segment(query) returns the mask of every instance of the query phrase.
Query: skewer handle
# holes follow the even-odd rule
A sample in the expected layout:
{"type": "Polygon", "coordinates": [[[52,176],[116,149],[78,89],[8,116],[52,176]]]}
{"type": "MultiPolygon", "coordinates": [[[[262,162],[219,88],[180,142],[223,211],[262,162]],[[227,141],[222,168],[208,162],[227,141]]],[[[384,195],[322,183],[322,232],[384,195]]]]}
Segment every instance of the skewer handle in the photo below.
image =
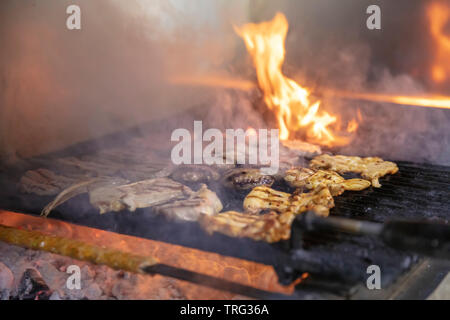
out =
{"type": "Polygon", "coordinates": [[[304,231],[316,231],[325,232],[334,231],[360,235],[378,236],[388,245],[394,248],[413,252],[436,258],[446,259],[450,259],[450,226],[443,223],[436,223],[421,221],[410,221],[394,220],[383,223],[378,223],[338,217],[329,217],[325,218],[319,217],[312,212],[308,212],[302,215],[299,215],[294,226],[304,231]]]}

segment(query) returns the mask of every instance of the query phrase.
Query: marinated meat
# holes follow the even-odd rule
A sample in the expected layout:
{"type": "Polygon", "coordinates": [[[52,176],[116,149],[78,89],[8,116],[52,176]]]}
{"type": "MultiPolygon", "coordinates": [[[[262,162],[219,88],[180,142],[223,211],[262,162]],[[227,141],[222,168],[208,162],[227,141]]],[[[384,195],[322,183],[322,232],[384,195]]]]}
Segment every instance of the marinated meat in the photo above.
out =
{"type": "Polygon", "coordinates": [[[230,189],[243,190],[247,190],[262,185],[271,187],[275,180],[273,176],[267,175],[261,173],[260,169],[244,168],[237,168],[229,171],[225,174],[222,180],[224,185],[230,189]]]}
{"type": "Polygon", "coordinates": [[[287,212],[279,214],[273,211],[262,215],[254,214],[247,214],[234,211],[226,211],[213,216],[202,215],[198,221],[204,230],[211,234],[217,232],[233,237],[250,238],[257,241],[265,241],[270,243],[288,239],[290,235],[291,224],[295,216],[292,212],[287,212]]]}
{"type": "Polygon", "coordinates": [[[291,194],[282,192],[266,187],[256,187],[248,194],[244,200],[244,211],[255,214],[265,210],[272,210],[280,212],[290,211],[296,214],[309,210],[313,210],[318,214],[322,216],[328,216],[330,208],[334,207],[334,201],[328,187],[321,186],[320,188],[314,189],[310,192],[291,195],[291,194]]]}
{"type": "Polygon", "coordinates": [[[334,200],[328,188],[324,186],[322,186],[307,193],[294,194],[291,198],[290,205],[287,211],[293,212],[296,215],[308,211],[314,211],[317,215],[325,217],[329,216],[329,210],[334,207],[334,200]]]}
{"type": "Polygon", "coordinates": [[[172,180],[167,178],[158,178],[140,181],[125,185],[99,188],[93,190],[89,192],[90,202],[94,207],[99,209],[101,214],[112,211],[120,211],[126,209],[130,211],[134,211],[138,208],[145,208],[154,206],[164,204],[170,201],[180,200],[189,198],[194,192],[190,188],[172,180]]]}
{"type": "Polygon", "coordinates": [[[275,190],[268,187],[262,186],[255,187],[245,198],[243,205],[245,211],[252,213],[258,213],[263,210],[274,210],[280,212],[285,210],[289,207],[291,194],[275,190]]]}
{"type": "Polygon", "coordinates": [[[185,200],[172,201],[172,202],[154,207],[155,212],[163,214],[170,219],[185,221],[197,221],[200,215],[204,215],[211,216],[216,214],[222,210],[222,203],[215,193],[207,188],[206,185],[202,185],[200,189],[185,200]]]}
{"type": "Polygon", "coordinates": [[[348,172],[360,173],[363,178],[370,181],[374,187],[381,187],[378,179],[387,174],[394,174],[399,170],[396,164],[392,162],[382,160],[381,158],[375,157],[359,158],[361,157],[344,156],[340,155],[334,156],[324,154],[314,158],[310,163],[310,167],[314,169],[322,169],[335,171],[342,174],[348,172]]]}
{"type": "Polygon", "coordinates": [[[315,170],[307,168],[294,168],[287,171],[284,180],[292,187],[299,188],[316,189],[324,186],[328,188],[332,196],[337,196],[341,194],[346,190],[359,191],[369,187],[371,185],[369,181],[361,179],[350,179],[346,180],[334,171],[326,170],[315,170]]]}

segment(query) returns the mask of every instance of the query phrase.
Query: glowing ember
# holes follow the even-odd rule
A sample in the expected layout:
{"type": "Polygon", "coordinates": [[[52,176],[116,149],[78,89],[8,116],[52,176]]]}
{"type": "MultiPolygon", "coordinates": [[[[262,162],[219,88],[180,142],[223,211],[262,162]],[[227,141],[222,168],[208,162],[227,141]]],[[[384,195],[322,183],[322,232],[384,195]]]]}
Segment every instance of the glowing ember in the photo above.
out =
{"type": "Polygon", "coordinates": [[[430,27],[430,32],[435,42],[436,47],[434,64],[431,69],[431,78],[437,83],[442,83],[450,78],[450,35],[444,33],[446,25],[450,23],[450,7],[441,2],[432,2],[427,11],[430,27]]]}
{"type": "Polygon", "coordinates": [[[306,132],[309,139],[320,144],[330,145],[345,144],[348,140],[335,136],[329,127],[333,123],[338,119],[324,111],[319,111],[320,101],[311,103],[309,99],[310,92],[293,80],[285,76],[281,71],[285,56],[285,49],[284,44],[288,28],[288,22],[283,14],[277,13],[273,20],[256,24],[250,23],[234,30],[244,39],[247,48],[253,59],[257,74],[258,83],[264,94],[264,99],[268,107],[276,113],[279,127],[281,140],[287,140],[291,134],[303,128],[306,132]]]}
{"type": "MultiPolygon", "coordinates": [[[[0,210],[0,221],[1,225],[37,231],[47,234],[77,240],[99,246],[105,246],[109,248],[144,256],[152,256],[162,263],[183,268],[189,270],[255,287],[260,289],[289,294],[293,292],[295,286],[309,275],[305,274],[288,286],[280,285],[273,267],[254,262],[226,256],[162,242],[115,233],[72,224],[56,220],[0,210]]],[[[233,298],[234,294],[220,291],[178,280],[174,280],[178,287],[182,289],[188,299],[228,299],[233,298]]],[[[157,286],[160,277],[151,277],[147,275],[139,275],[140,280],[135,289],[144,291],[151,287],[157,286]]]]}

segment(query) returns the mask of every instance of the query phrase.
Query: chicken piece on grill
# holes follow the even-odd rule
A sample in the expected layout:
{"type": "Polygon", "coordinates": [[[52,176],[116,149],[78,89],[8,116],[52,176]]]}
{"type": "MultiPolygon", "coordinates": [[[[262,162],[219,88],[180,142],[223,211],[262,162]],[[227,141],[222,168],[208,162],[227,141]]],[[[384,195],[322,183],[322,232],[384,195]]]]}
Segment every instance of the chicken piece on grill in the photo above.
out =
{"type": "Polygon", "coordinates": [[[76,172],[91,176],[96,176],[100,177],[105,176],[122,177],[131,181],[137,181],[150,179],[168,177],[172,172],[172,168],[158,163],[129,163],[121,162],[121,158],[115,159],[105,158],[98,158],[94,156],[85,156],[81,158],[69,157],[57,159],[55,166],[63,172],[76,172]]]}
{"type": "Polygon", "coordinates": [[[46,196],[55,195],[64,189],[77,182],[77,179],[73,177],[67,177],[59,175],[48,169],[41,168],[39,169],[26,171],[20,180],[19,185],[19,191],[26,193],[33,193],[42,196],[46,196]]]}
{"type": "Polygon", "coordinates": [[[327,216],[330,208],[334,207],[334,201],[328,188],[322,185],[321,187],[314,189],[310,192],[291,195],[291,194],[282,192],[266,187],[256,187],[248,194],[244,200],[244,210],[249,213],[256,214],[264,210],[273,210],[278,212],[282,212],[290,211],[296,214],[309,210],[315,211],[318,215],[327,216]]]}
{"type": "Polygon", "coordinates": [[[258,213],[263,210],[274,210],[280,212],[285,210],[289,207],[291,194],[275,190],[265,186],[256,187],[245,197],[243,205],[245,211],[252,213],[258,213]]]}
{"type": "Polygon", "coordinates": [[[222,210],[222,204],[220,200],[214,192],[210,190],[203,184],[198,191],[193,193],[188,199],[174,201],[172,202],[154,207],[154,211],[164,215],[170,219],[185,221],[197,221],[200,215],[204,215],[211,216],[216,214],[222,210]]]}
{"type": "Polygon", "coordinates": [[[329,216],[329,210],[334,207],[334,200],[328,188],[324,186],[320,186],[320,187],[311,191],[307,193],[294,194],[291,198],[290,205],[287,211],[293,212],[296,215],[300,214],[307,211],[314,211],[317,215],[325,217],[329,216]]]}
{"type": "Polygon", "coordinates": [[[89,192],[90,202],[95,208],[99,209],[101,214],[112,211],[120,211],[126,209],[130,211],[134,211],[138,208],[145,208],[163,204],[172,201],[187,199],[194,193],[190,188],[172,180],[167,178],[156,178],[154,179],[144,180],[124,185],[98,188],[89,192]]]}
{"type": "Polygon", "coordinates": [[[371,182],[374,187],[381,187],[378,179],[387,174],[394,174],[399,170],[395,163],[383,160],[377,157],[371,157],[363,158],[352,156],[344,156],[340,155],[334,156],[324,154],[314,158],[310,163],[310,167],[314,169],[322,169],[335,171],[342,174],[348,172],[360,173],[363,178],[371,182]]]}
{"type": "Polygon", "coordinates": [[[172,173],[170,177],[174,180],[183,183],[206,183],[219,180],[221,175],[215,170],[205,165],[183,165],[177,167],[172,173]]]}
{"type": "Polygon", "coordinates": [[[213,216],[202,215],[199,220],[200,226],[210,234],[217,232],[233,237],[250,238],[257,241],[265,241],[270,243],[277,242],[281,240],[289,239],[290,235],[291,224],[295,216],[292,212],[287,212],[279,214],[273,211],[262,215],[256,214],[247,214],[234,211],[226,211],[213,216]]]}
{"type": "Polygon", "coordinates": [[[319,188],[323,186],[327,187],[329,189],[332,196],[337,196],[341,194],[346,190],[359,191],[369,187],[371,184],[369,181],[361,179],[345,179],[335,172],[328,170],[317,170],[306,168],[294,168],[287,171],[284,179],[291,187],[300,188],[306,188],[310,190],[319,188]]]}
{"type": "Polygon", "coordinates": [[[252,168],[237,168],[226,172],[222,180],[224,185],[230,189],[243,190],[248,190],[257,186],[271,186],[275,180],[273,176],[268,175],[261,173],[260,169],[252,168]]]}

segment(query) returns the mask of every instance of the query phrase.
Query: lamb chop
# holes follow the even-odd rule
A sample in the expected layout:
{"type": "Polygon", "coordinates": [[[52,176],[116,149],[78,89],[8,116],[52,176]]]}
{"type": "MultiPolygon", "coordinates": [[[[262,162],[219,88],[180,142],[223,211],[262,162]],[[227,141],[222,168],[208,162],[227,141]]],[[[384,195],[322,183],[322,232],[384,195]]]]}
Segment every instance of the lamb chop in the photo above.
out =
{"type": "Polygon", "coordinates": [[[92,190],[106,186],[112,187],[113,186],[122,185],[129,182],[121,178],[109,177],[96,177],[98,178],[93,178],[83,181],[74,184],[65,189],[58,194],[55,199],[45,206],[41,212],[41,215],[47,217],[51,211],[55,209],[56,207],[80,194],[89,192],[92,190]]]}
{"type": "Polygon", "coordinates": [[[126,209],[130,211],[134,211],[138,208],[145,208],[163,204],[173,201],[186,199],[195,193],[190,188],[172,180],[167,178],[156,178],[154,179],[144,180],[125,185],[115,186],[110,186],[97,188],[89,192],[90,202],[95,208],[99,209],[101,214],[112,211],[120,211],[126,209]]]}

